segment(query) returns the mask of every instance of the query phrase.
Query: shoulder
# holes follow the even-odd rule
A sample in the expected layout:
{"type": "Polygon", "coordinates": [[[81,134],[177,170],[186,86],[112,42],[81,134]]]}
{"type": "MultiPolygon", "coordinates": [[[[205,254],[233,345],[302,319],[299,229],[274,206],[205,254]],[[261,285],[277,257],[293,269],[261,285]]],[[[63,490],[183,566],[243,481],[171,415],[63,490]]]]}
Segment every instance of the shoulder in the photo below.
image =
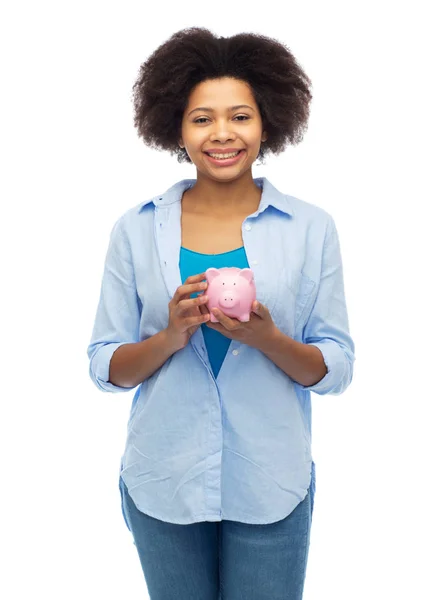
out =
{"type": "Polygon", "coordinates": [[[327,223],[332,219],[332,215],[324,208],[312,202],[287,194],[284,196],[287,198],[289,205],[292,209],[295,217],[307,222],[312,222],[327,223]]]}
{"type": "Polygon", "coordinates": [[[113,232],[117,233],[122,237],[129,239],[139,233],[148,222],[151,226],[154,218],[154,201],[159,197],[151,197],[146,200],[132,206],[123,211],[116,220],[113,226],[113,232]]]}

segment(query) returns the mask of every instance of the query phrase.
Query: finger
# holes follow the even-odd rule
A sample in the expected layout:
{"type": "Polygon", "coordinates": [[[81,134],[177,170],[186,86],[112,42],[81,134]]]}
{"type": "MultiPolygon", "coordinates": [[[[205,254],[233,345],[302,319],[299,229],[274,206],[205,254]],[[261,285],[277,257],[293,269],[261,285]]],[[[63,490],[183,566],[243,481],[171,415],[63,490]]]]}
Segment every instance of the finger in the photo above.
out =
{"type": "Polygon", "coordinates": [[[252,312],[253,312],[259,316],[264,318],[267,312],[267,311],[266,307],[257,301],[254,301],[252,307],[252,312]]]}
{"type": "Polygon", "coordinates": [[[204,314],[206,315],[202,315],[191,317],[186,318],[185,323],[188,327],[189,327],[207,322],[209,319],[209,314],[204,314]]]}
{"type": "Polygon", "coordinates": [[[227,338],[231,340],[233,335],[231,331],[223,325],[220,323],[213,323],[212,324],[210,320],[205,323],[207,327],[216,331],[227,338]]]}
{"type": "Polygon", "coordinates": [[[202,314],[210,314],[210,311],[209,311],[205,301],[203,304],[199,304],[199,309],[202,314]]]}
{"type": "Polygon", "coordinates": [[[184,283],[185,284],[195,283],[200,281],[205,280],[206,276],[205,272],[203,272],[201,273],[187,277],[184,283]]]}
{"type": "Polygon", "coordinates": [[[178,287],[173,297],[174,301],[178,304],[182,300],[196,292],[204,291],[207,287],[207,282],[199,281],[195,283],[184,284],[178,287]]]}
{"type": "Polygon", "coordinates": [[[201,306],[207,303],[208,299],[207,295],[202,295],[194,298],[190,298],[181,300],[178,304],[179,315],[191,309],[196,306],[201,306]]]}
{"type": "Polygon", "coordinates": [[[240,324],[241,323],[237,320],[233,319],[224,314],[223,312],[216,308],[212,308],[212,312],[214,315],[218,320],[225,328],[229,330],[233,330],[239,328],[240,324]]]}

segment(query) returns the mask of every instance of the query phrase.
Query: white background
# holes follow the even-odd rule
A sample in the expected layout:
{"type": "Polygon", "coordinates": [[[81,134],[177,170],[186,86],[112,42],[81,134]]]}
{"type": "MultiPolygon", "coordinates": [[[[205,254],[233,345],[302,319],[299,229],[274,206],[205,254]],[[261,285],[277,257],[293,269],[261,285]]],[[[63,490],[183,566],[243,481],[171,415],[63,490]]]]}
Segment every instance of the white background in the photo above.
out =
{"type": "Polygon", "coordinates": [[[433,263],[435,256],[432,218],[434,201],[433,28],[428,12],[430,2],[361,2],[173,3],[79,1],[71,2],[11,2],[1,15],[1,179],[2,339],[1,432],[2,485],[0,595],[6,600],[29,598],[85,600],[148,597],[136,550],[122,517],[117,476],[133,394],[100,393],[88,376],[87,348],[92,330],[110,230],[121,214],[144,199],[165,191],[178,180],[197,176],[194,165],[179,165],[174,157],[145,148],[132,125],[131,89],[142,61],[175,31],[197,24],[225,37],[242,31],[265,34],[287,44],[314,83],[310,125],[302,143],[252,169],[254,176],[266,176],[278,189],[323,207],[334,216],[340,236],[351,332],[356,345],[354,380],[343,396],[313,396],[313,455],[317,465],[317,487],[304,600],[434,599],[434,393],[433,263]]]}

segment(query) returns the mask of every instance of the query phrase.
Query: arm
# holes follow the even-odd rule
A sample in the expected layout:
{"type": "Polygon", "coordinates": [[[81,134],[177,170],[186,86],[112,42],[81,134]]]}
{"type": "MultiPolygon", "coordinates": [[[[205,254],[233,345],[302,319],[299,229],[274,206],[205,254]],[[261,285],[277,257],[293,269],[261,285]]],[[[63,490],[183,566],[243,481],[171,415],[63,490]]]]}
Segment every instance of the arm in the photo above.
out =
{"type": "Polygon", "coordinates": [[[301,385],[306,386],[311,386],[318,382],[325,376],[327,371],[321,351],[316,347],[301,343],[286,335],[277,328],[274,336],[267,348],[262,349],[262,352],[280,368],[292,379],[301,385]]]}
{"type": "Polygon", "coordinates": [[[354,343],[350,335],[344,289],[342,262],[338,234],[332,217],[330,217],[324,243],[320,281],[315,302],[303,330],[302,337],[303,343],[298,342],[279,331],[275,334],[272,342],[263,352],[304,390],[313,391],[321,395],[330,393],[337,395],[345,391],[352,379],[354,360],[354,343]]]}
{"type": "Polygon", "coordinates": [[[109,372],[109,381],[114,385],[131,389],[135,387],[149,377],[166,362],[169,357],[176,352],[178,348],[173,347],[169,341],[166,329],[141,342],[125,344],[115,350],[110,363],[109,372]]]}
{"type": "Polygon", "coordinates": [[[137,295],[136,285],[130,250],[120,218],[115,224],[112,230],[106,257],[100,295],[92,336],[87,351],[89,362],[89,373],[92,380],[100,390],[110,392],[125,392],[131,390],[157,370],[175,351],[168,341],[165,330],[143,341],[139,339],[140,319],[140,301],[137,295]]]}

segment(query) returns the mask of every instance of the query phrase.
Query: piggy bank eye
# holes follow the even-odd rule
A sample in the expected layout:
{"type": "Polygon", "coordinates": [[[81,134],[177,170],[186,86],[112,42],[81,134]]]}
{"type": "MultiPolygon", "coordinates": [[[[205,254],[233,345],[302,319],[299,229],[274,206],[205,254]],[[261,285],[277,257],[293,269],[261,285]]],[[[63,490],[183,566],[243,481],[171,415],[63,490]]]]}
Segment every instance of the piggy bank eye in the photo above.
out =
{"type": "Polygon", "coordinates": [[[235,281],[233,284],[234,285],[236,285],[235,281]]]}

